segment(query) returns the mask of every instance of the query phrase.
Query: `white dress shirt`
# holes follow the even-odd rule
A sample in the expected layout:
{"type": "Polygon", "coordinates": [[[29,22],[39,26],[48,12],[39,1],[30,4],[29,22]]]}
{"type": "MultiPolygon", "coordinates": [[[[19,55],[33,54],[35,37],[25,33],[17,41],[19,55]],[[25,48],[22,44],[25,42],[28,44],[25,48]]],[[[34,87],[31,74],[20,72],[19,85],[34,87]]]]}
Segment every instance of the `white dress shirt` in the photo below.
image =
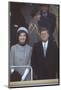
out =
{"type": "Polygon", "coordinates": [[[46,56],[46,53],[48,45],[48,39],[46,42],[42,42],[44,52],[44,56],[46,56]]]}

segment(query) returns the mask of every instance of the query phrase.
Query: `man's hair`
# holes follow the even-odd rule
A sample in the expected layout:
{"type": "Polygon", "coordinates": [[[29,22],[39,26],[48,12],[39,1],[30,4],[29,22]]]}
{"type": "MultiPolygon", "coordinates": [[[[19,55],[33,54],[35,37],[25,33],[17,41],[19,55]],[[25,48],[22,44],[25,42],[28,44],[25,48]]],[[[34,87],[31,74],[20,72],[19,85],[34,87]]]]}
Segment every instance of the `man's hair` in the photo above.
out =
{"type": "Polygon", "coordinates": [[[47,31],[49,34],[48,29],[47,27],[39,27],[39,29],[40,33],[44,31],[47,31]]]}

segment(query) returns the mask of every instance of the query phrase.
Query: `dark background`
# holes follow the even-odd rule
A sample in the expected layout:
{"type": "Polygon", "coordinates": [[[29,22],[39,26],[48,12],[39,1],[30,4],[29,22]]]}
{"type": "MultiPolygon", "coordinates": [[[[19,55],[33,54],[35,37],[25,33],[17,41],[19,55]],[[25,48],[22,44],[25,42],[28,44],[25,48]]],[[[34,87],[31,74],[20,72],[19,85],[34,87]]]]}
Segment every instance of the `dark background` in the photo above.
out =
{"type": "MultiPolygon", "coordinates": [[[[27,3],[21,3],[13,2],[9,2],[9,32],[10,42],[10,46],[11,46],[17,43],[16,38],[16,33],[19,26],[24,26],[28,28],[28,25],[31,19],[32,19],[31,14],[32,9],[39,6],[40,5],[42,4],[27,3]]],[[[56,15],[56,26],[55,31],[53,35],[58,46],[58,41],[59,37],[58,39],[59,34],[58,36],[59,32],[58,34],[59,30],[59,19],[58,21],[59,17],[59,6],[58,5],[54,5],[50,4],[49,7],[50,12],[51,12],[56,15]]]]}

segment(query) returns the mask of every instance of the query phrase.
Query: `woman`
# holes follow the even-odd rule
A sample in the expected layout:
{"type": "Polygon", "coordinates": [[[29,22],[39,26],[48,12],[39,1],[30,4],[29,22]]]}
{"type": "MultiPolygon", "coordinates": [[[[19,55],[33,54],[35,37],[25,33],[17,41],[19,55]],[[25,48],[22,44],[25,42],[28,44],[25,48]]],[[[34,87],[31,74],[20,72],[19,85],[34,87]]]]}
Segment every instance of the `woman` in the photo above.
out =
{"type": "Polygon", "coordinates": [[[30,79],[30,75],[27,74],[29,74],[30,70],[30,68],[28,67],[24,67],[26,66],[30,66],[31,60],[32,47],[31,47],[27,44],[28,42],[28,30],[24,27],[19,27],[17,31],[17,35],[18,43],[14,45],[11,47],[10,58],[10,66],[22,66],[20,67],[16,67],[12,69],[11,68],[11,73],[15,71],[19,72],[21,76],[21,80],[27,80],[27,78],[29,80],[30,79]],[[28,78],[27,77],[28,75],[28,78]]]}
{"type": "Polygon", "coordinates": [[[32,17],[32,19],[29,24],[29,28],[30,40],[29,44],[32,46],[35,44],[33,43],[37,43],[40,39],[40,35],[38,27],[38,20],[39,22],[41,15],[40,17],[40,13],[37,8],[33,10],[31,15],[32,17]]]}

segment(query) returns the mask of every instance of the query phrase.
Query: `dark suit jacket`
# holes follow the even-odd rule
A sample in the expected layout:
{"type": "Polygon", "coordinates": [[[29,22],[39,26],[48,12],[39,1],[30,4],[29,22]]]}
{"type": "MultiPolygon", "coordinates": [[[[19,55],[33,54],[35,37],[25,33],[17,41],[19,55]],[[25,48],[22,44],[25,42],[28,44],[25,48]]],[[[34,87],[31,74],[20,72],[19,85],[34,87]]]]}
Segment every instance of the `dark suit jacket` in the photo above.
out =
{"type": "Polygon", "coordinates": [[[53,41],[49,41],[48,43],[47,54],[45,58],[43,52],[43,47],[41,42],[38,43],[34,45],[32,56],[31,64],[33,68],[34,74],[35,72],[34,76],[36,73],[37,77],[37,81],[39,79],[51,79],[56,78],[56,73],[58,73],[58,49],[56,43],[53,41]]]}

